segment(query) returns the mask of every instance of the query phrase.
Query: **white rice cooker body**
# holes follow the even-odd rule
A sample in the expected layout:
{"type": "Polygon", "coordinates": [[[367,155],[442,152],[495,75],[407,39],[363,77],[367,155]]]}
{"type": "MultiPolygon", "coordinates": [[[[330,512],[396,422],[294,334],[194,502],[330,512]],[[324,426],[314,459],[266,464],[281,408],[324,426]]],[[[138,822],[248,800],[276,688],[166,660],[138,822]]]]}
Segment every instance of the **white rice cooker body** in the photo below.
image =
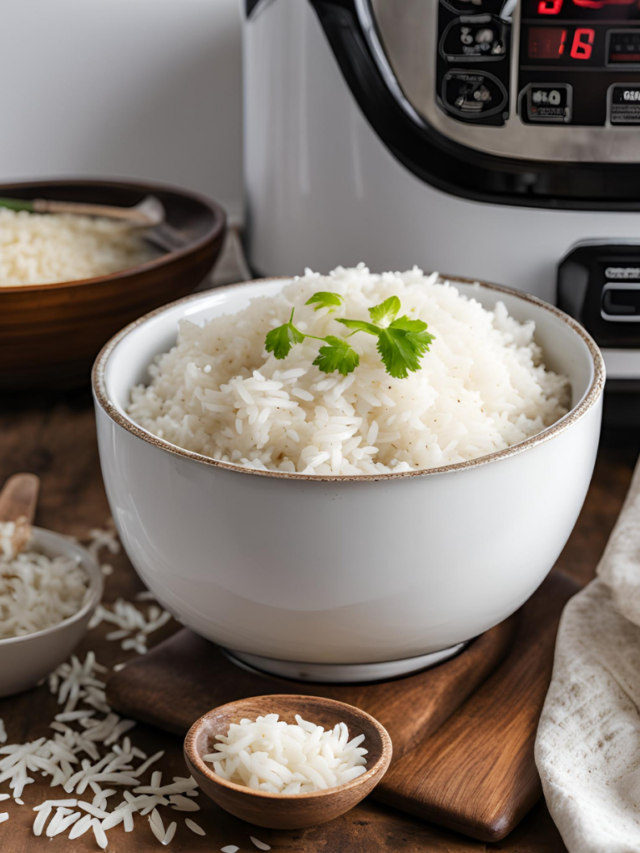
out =
{"type": "MultiPolygon", "coordinates": [[[[502,203],[487,203],[444,192],[416,176],[395,157],[366,119],[348,86],[309,0],[270,0],[247,19],[244,24],[246,249],[251,268],[259,275],[293,275],[308,267],[325,273],[339,264],[347,266],[363,261],[374,271],[405,269],[415,264],[425,269],[501,283],[555,303],[557,265],[574,243],[586,240],[637,240],[640,233],[640,213],[606,209],[584,210],[502,203]]],[[[637,359],[631,372],[640,374],[638,355],[627,348],[624,360],[617,359],[615,370],[629,374],[628,356],[637,359]]],[[[555,133],[573,134],[578,141],[580,128],[554,128],[555,133]]],[[[472,136],[479,129],[463,124],[458,132],[472,136]]],[[[486,128],[498,141],[502,128],[486,128]]],[[[436,0],[425,0],[426,4],[436,7],[436,0]]]]}

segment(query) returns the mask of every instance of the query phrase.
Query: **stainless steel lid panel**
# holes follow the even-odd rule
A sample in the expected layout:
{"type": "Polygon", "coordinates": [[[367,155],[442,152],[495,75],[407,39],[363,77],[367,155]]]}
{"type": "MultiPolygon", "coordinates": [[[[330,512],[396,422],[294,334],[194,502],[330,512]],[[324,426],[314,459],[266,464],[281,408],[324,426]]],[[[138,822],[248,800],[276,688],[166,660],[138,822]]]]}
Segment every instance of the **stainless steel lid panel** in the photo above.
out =
{"type": "MultiPolygon", "coordinates": [[[[640,30],[640,11],[634,4],[605,4],[603,0],[527,0],[525,6],[507,1],[504,5],[493,0],[393,0],[371,0],[370,8],[386,54],[405,96],[416,111],[448,139],[496,156],[552,162],[634,163],[640,161],[640,139],[625,126],[635,121],[635,112],[611,111],[612,85],[640,84],[640,64],[633,66],[634,43],[619,51],[613,34],[634,38],[633,31],[640,30]],[[493,21],[499,21],[510,31],[502,64],[478,57],[475,62],[446,59],[449,67],[472,69],[478,74],[488,73],[510,82],[504,120],[489,120],[479,112],[475,121],[467,110],[464,118],[449,108],[443,97],[443,34],[455,16],[459,18],[488,16],[493,21]],[[558,31],[558,39],[566,29],[563,54],[558,58],[528,58],[529,39],[536,36],[540,45],[543,28],[558,31]],[[547,100],[553,91],[552,101],[561,100],[561,111],[531,109],[547,100]],[[558,9],[558,14],[537,13],[541,6],[558,9]],[[495,69],[509,65],[509,75],[495,69]],[[571,125],[571,132],[564,132],[563,125],[571,125]],[[561,84],[561,89],[549,84],[561,84]]],[[[546,38],[547,49],[551,51],[554,32],[546,38]]]]}
{"type": "MultiPolygon", "coordinates": [[[[578,125],[573,121],[579,111],[577,87],[563,78],[565,71],[559,65],[554,75],[520,83],[520,8],[496,5],[494,0],[361,0],[299,0],[311,4],[349,89],[375,132],[392,154],[418,178],[448,193],[480,201],[501,204],[595,210],[640,210],[640,137],[627,122],[635,117],[634,90],[608,88],[604,94],[605,110],[610,108],[616,119],[606,125],[578,125]],[[517,110],[526,109],[525,121],[517,110]]],[[[267,0],[264,14],[260,4],[247,14],[257,20],[284,0],[267,0]]],[[[594,51],[589,35],[580,34],[574,51],[594,51]]],[[[611,77],[611,81],[629,88],[634,80],[611,77]]]]}

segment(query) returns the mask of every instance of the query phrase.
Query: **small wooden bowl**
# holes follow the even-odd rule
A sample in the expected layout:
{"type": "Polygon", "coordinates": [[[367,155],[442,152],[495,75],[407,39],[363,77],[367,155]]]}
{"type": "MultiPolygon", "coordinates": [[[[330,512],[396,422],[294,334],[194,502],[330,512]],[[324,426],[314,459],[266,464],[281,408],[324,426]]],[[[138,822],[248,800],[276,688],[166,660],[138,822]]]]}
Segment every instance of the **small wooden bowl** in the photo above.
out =
{"type": "Polygon", "coordinates": [[[392,755],[392,745],[388,732],[375,718],[351,705],[326,698],[297,695],[270,695],[244,699],[215,708],[199,719],[190,729],[185,739],[184,752],[188,767],[201,788],[215,803],[238,818],[259,826],[278,829],[298,829],[325,823],[350,810],[371,792],[387,771],[392,755]],[[364,747],[368,749],[366,772],[352,781],[330,789],[298,795],[280,795],[256,791],[227,781],[215,774],[212,765],[203,761],[202,756],[213,752],[215,734],[227,734],[231,723],[238,723],[243,718],[253,719],[270,713],[276,713],[288,723],[294,723],[296,714],[326,728],[333,728],[338,722],[345,722],[349,729],[349,739],[365,733],[364,747]]]}
{"type": "Polygon", "coordinates": [[[0,185],[0,196],[27,199],[38,198],[126,206],[135,204],[148,194],[158,197],[165,207],[167,221],[185,240],[184,246],[177,250],[166,252],[143,264],[101,277],[59,283],[0,286],[0,389],[52,388],[57,389],[89,384],[92,363],[104,343],[125,325],[157,307],[193,292],[213,267],[221,249],[226,229],[226,217],[223,209],[211,200],[189,191],[151,183],[86,179],[60,180],[0,185]]]}

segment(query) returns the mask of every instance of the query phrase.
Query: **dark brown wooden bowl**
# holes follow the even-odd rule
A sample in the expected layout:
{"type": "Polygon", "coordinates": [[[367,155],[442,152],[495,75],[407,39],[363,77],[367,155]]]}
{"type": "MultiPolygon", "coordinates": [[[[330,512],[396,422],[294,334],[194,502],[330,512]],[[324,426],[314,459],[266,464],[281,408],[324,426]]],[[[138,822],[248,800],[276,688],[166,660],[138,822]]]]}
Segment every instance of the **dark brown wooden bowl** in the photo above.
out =
{"type": "Polygon", "coordinates": [[[199,719],[190,729],[185,739],[184,752],[188,767],[201,789],[218,805],[235,816],[258,826],[280,829],[297,829],[325,823],[350,810],[372,791],[387,771],[392,755],[392,744],[387,731],[376,719],[352,705],[320,697],[293,695],[271,695],[244,699],[215,708],[199,719]],[[253,719],[269,713],[276,713],[288,723],[294,723],[296,714],[326,728],[333,728],[338,722],[345,722],[349,730],[349,739],[365,733],[363,745],[368,751],[366,772],[352,781],[340,786],[311,793],[292,795],[271,794],[250,789],[224,780],[215,773],[211,764],[204,762],[202,756],[213,752],[216,734],[227,734],[231,723],[238,723],[243,718],[253,719]]]}
{"type": "Polygon", "coordinates": [[[226,229],[225,211],[214,202],[196,193],[159,184],[113,180],[58,180],[0,185],[0,196],[29,199],[39,198],[131,206],[149,194],[157,196],[165,206],[167,222],[185,238],[185,247],[162,254],[148,262],[110,275],[70,282],[0,287],[0,389],[46,388],[70,388],[89,383],[92,363],[104,343],[123,326],[153,309],[194,291],[213,267],[221,249],[226,229]]]}

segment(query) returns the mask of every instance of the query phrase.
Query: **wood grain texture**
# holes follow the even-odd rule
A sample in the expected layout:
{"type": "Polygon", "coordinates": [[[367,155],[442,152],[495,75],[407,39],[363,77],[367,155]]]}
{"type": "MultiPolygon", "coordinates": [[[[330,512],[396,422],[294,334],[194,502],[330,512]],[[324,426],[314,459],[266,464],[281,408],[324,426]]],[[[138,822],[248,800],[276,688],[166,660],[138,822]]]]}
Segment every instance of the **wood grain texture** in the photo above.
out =
{"type": "Polygon", "coordinates": [[[88,201],[128,207],[150,194],[157,196],[165,207],[168,223],[187,239],[185,247],[162,255],[152,262],[103,277],[70,283],[0,287],[0,389],[49,388],[70,388],[89,383],[91,366],[102,345],[125,325],[157,307],[191,293],[212,269],[222,246],[226,227],[224,210],[213,202],[189,191],[175,190],[164,185],[113,181],[70,180],[1,185],[0,196],[31,199],[35,196],[72,201],[88,201]]]}
{"type": "Polygon", "coordinates": [[[463,654],[435,668],[393,682],[353,685],[305,684],[247,671],[229,660],[219,647],[184,629],[112,677],[108,686],[108,702],[122,713],[183,736],[195,720],[212,708],[228,702],[264,694],[300,694],[321,696],[356,706],[374,717],[388,730],[394,744],[394,759],[398,759],[429,733],[435,731],[496,668],[507,652],[516,629],[517,618],[513,617],[474,641],[463,654]]]}
{"type": "Polygon", "coordinates": [[[347,812],[371,793],[387,771],[392,755],[392,745],[388,732],[374,717],[351,705],[322,697],[285,694],[254,697],[232,702],[213,709],[194,723],[185,737],[184,752],[188,767],[202,790],[217,804],[235,816],[258,826],[279,829],[301,829],[326,823],[347,812]],[[287,723],[295,724],[297,715],[330,730],[340,723],[347,724],[350,740],[364,734],[363,746],[368,750],[366,772],[352,781],[332,788],[305,794],[291,795],[268,794],[228,782],[213,772],[212,765],[202,757],[215,751],[216,735],[227,735],[231,724],[237,724],[244,718],[254,720],[266,714],[276,714],[287,723]]]}
{"type": "Polygon", "coordinates": [[[565,603],[580,587],[573,580],[559,573],[553,573],[522,609],[516,637],[507,658],[496,671],[444,725],[396,764],[376,792],[376,798],[413,814],[484,841],[499,841],[511,832],[542,794],[533,754],[536,729],[550,680],[558,623],[565,603]]]}
{"type": "MultiPolygon", "coordinates": [[[[0,407],[0,482],[19,471],[34,471],[43,483],[36,520],[40,526],[83,537],[89,528],[103,525],[109,513],[99,470],[93,413],[88,393],[72,393],[64,395],[28,394],[4,395],[0,407]]],[[[171,848],[178,853],[209,853],[231,843],[245,850],[253,849],[248,835],[256,835],[279,853],[483,853],[498,850],[502,853],[567,853],[542,800],[504,841],[494,843],[478,842],[367,799],[349,812],[326,825],[298,831],[256,830],[207,801],[195,818],[208,834],[203,838],[192,834],[181,823],[171,848]]],[[[629,485],[640,442],[638,432],[626,436],[618,434],[605,436],[584,510],[558,564],[583,584],[591,580],[629,485]]],[[[63,835],[51,840],[34,838],[31,828],[33,817],[32,806],[52,795],[46,780],[38,779],[24,791],[25,806],[3,803],[3,809],[10,812],[10,820],[0,825],[0,848],[3,853],[83,853],[96,850],[92,837],[87,835],[71,844],[63,835]]],[[[11,741],[20,742],[48,734],[48,724],[59,707],[45,688],[39,688],[15,698],[0,700],[0,717],[4,718],[11,741]]],[[[149,754],[163,748],[162,770],[169,777],[186,773],[181,739],[140,724],[131,733],[136,743],[149,754]]],[[[106,602],[121,596],[129,600],[143,587],[123,554],[108,558],[115,571],[106,580],[106,602]]],[[[148,827],[136,824],[135,833],[125,834],[120,827],[109,833],[109,846],[116,853],[145,853],[158,850],[158,844],[148,827]]],[[[99,660],[109,666],[133,658],[116,644],[105,640],[107,625],[90,633],[78,651],[80,655],[93,648],[99,660]]],[[[166,638],[179,627],[173,623],[151,638],[151,644],[166,638]]]]}
{"type": "Polygon", "coordinates": [[[398,808],[481,840],[499,840],[509,833],[542,795],[533,757],[535,731],[550,678],[557,625],[565,603],[580,587],[566,576],[554,572],[516,615],[474,642],[455,659],[412,676],[385,683],[366,685],[303,684],[239,669],[218,648],[185,629],[114,676],[109,683],[108,702],[123,714],[182,733],[206,703],[210,708],[226,702],[267,693],[304,693],[337,699],[363,709],[381,721],[392,736],[395,764],[373,796],[398,808]]]}

